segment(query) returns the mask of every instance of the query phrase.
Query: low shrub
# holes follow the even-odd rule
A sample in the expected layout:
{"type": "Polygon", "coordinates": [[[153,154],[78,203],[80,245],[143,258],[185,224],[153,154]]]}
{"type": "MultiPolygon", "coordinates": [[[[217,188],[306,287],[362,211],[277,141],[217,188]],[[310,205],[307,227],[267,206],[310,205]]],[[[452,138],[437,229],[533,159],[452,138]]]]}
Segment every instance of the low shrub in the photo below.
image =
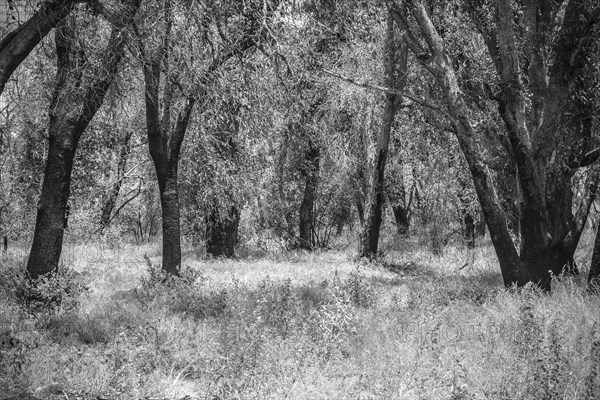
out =
{"type": "Polygon", "coordinates": [[[148,274],[140,280],[140,286],[135,291],[136,296],[144,306],[148,306],[153,303],[160,302],[172,312],[186,315],[198,319],[217,317],[223,314],[227,308],[227,292],[223,290],[207,290],[204,286],[205,278],[199,271],[186,267],[182,268],[178,276],[170,274],[161,269],[160,265],[153,264],[147,255],[145,257],[148,274]]]}

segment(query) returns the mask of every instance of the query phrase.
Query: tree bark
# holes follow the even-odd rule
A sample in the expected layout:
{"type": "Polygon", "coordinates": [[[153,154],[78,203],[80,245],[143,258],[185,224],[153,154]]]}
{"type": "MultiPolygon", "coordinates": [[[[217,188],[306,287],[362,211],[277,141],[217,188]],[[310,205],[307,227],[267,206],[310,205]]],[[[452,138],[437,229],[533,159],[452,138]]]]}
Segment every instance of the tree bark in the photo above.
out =
{"type": "Polygon", "coordinates": [[[473,215],[470,212],[466,211],[463,214],[464,229],[463,236],[466,241],[468,248],[473,249],[475,248],[475,242],[476,236],[475,223],[473,215]]]}
{"type": "Polygon", "coordinates": [[[111,216],[118,199],[119,193],[125,176],[127,161],[131,151],[130,141],[133,131],[130,130],[125,133],[119,155],[115,180],[106,197],[103,205],[101,209],[100,226],[100,230],[101,234],[103,231],[111,221],[111,216]]]}
{"type": "MultiPolygon", "coordinates": [[[[5,232],[3,214],[4,216],[4,208],[3,204],[0,204],[0,238],[2,238],[2,248],[0,252],[2,254],[7,254],[8,248],[8,238],[5,232]]],[[[0,155],[2,155],[1,148],[1,146],[0,149],[0,155]]],[[[0,175],[0,184],[1,182],[1,173],[0,175]]],[[[1,140],[0,142],[0,146],[2,145],[1,140]]]]}
{"type": "Polygon", "coordinates": [[[131,23],[141,0],[130,0],[125,3],[123,23],[113,27],[104,57],[98,69],[86,73],[97,78],[88,86],[82,87],[82,78],[86,67],[82,52],[74,51],[74,40],[76,36],[72,21],[68,21],[56,31],[56,43],[58,59],[57,66],[57,82],[50,113],[49,146],[43,183],[37,213],[33,242],[27,266],[28,275],[33,279],[57,269],[60,257],[64,232],[68,216],[67,212],[73,162],[78,143],[81,135],[101,105],[105,95],[117,73],[119,64],[124,54],[125,38],[122,31],[131,23]]]}
{"type": "Polygon", "coordinates": [[[412,193],[411,198],[407,204],[406,197],[406,193],[404,183],[400,182],[397,188],[388,188],[387,196],[394,215],[398,235],[403,236],[408,234],[410,226],[410,218],[412,198],[412,193]]]}
{"type": "Polygon", "coordinates": [[[304,193],[299,212],[299,244],[302,249],[312,250],[315,244],[313,233],[315,228],[314,209],[317,193],[320,169],[320,149],[316,143],[310,138],[308,140],[308,148],[305,154],[305,164],[303,171],[306,178],[304,193]]]}
{"type": "MultiPolygon", "coordinates": [[[[372,168],[370,173],[365,220],[360,239],[359,257],[372,259],[377,256],[379,237],[382,218],[382,211],[384,200],[384,176],[391,131],[395,116],[402,97],[396,94],[386,93],[385,98],[385,104],[381,129],[378,137],[375,155],[372,168]]],[[[395,37],[394,21],[389,14],[387,24],[387,34],[385,46],[385,59],[386,79],[389,86],[399,92],[403,91],[407,80],[408,49],[404,42],[399,43],[395,37]]]]}
{"type": "Polygon", "coordinates": [[[234,257],[238,238],[238,231],[240,219],[240,214],[238,210],[235,206],[230,206],[228,214],[224,219],[219,213],[218,207],[214,207],[207,217],[207,252],[214,257],[223,257],[230,258],[234,257]]]}
{"type": "Polygon", "coordinates": [[[600,292],[600,227],[598,227],[596,233],[593,251],[588,278],[588,286],[592,291],[596,292],[600,292]]]}
{"type": "Polygon", "coordinates": [[[397,206],[392,206],[392,210],[394,215],[397,227],[397,233],[402,236],[408,235],[410,226],[410,217],[409,219],[410,210],[400,205],[395,205],[397,206]]]}
{"type": "Polygon", "coordinates": [[[175,172],[161,179],[162,184],[159,183],[160,191],[162,217],[163,251],[163,261],[162,268],[167,272],[174,275],[178,275],[181,267],[181,246],[180,217],[179,196],[177,174],[175,166],[175,172]]]}

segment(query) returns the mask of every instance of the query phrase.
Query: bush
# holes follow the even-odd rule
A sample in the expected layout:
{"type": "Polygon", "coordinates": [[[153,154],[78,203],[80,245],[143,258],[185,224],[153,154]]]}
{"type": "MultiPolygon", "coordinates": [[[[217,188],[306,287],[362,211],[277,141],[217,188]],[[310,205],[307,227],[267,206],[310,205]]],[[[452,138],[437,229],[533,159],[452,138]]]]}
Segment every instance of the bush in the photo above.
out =
{"type": "Polygon", "coordinates": [[[80,296],[89,289],[81,280],[78,273],[62,264],[57,271],[32,279],[28,278],[24,270],[14,267],[4,269],[0,275],[0,287],[2,287],[7,300],[11,299],[28,313],[32,315],[46,314],[51,315],[59,313],[70,313],[78,308],[80,296]]]}
{"type": "Polygon", "coordinates": [[[161,269],[160,265],[154,264],[150,261],[149,257],[145,256],[148,274],[140,280],[140,288],[135,290],[136,297],[140,300],[143,305],[147,306],[156,301],[167,303],[165,305],[171,312],[183,314],[198,319],[202,319],[221,316],[227,310],[227,294],[226,290],[214,291],[206,291],[203,284],[205,279],[199,271],[189,268],[182,268],[178,277],[170,274],[161,269]]]}

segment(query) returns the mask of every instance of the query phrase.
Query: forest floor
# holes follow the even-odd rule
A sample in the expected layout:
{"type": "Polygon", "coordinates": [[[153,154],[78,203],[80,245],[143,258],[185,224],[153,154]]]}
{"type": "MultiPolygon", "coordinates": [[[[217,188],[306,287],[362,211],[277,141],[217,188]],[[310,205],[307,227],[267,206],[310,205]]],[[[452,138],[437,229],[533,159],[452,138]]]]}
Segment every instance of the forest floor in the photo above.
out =
{"type": "Polygon", "coordinates": [[[19,279],[24,254],[13,251],[0,264],[0,399],[457,399],[600,399],[600,297],[586,293],[584,276],[555,279],[551,296],[538,293],[534,289],[508,290],[503,287],[493,252],[488,243],[469,252],[463,247],[449,247],[440,255],[432,255],[413,240],[396,241],[386,245],[383,260],[375,263],[354,262],[350,249],[311,253],[279,251],[257,253],[245,252],[239,260],[208,260],[191,251],[185,253],[183,278],[165,280],[158,267],[159,245],[109,247],[97,245],[65,246],[63,273],[35,292],[37,301],[22,301],[35,290],[19,279]]]}

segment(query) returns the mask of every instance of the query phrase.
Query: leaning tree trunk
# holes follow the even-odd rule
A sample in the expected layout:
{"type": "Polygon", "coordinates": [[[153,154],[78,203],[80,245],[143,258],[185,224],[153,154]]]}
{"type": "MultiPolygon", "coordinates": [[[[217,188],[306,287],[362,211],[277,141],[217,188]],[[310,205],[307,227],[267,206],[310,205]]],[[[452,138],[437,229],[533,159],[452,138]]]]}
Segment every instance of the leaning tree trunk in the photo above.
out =
{"type": "Polygon", "coordinates": [[[0,94],[2,93],[7,82],[14,71],[44,37],[59,23],[68,15],[73,8],[74,4],[82,1],[65,0],[61,1],[53,0],[43,1],[38,11],[25,23],[9,33],[4,37],[0,43],[0,94]]]}
{"type": "Polygon", "coordinates": [[[57,122],[55,118],[51,118],[49,134],[50,140],[42,189],[40,198],[37,208],[37,215],[32,247],[28,262],[27,269],[30,277],[34,279],[39,276],[55,270],[58,266],[62,248],[63,237],[67,222],[67,204],[70,193],[71,176],[76,147],[83,129],[78,129],[74,121],[57,122]]]}
{"type": "MultiPolygon", "coordinates": [[[[360,240],[359,257],[374,258],[377,254],[384,199],[384,176],[391,131],[397,109],[403,97],[395,93],[385,93],[385,104],[381,129],[378,137],[373,165],[370,175],[365,220],[360,240]]],[[[385,47],[386,67],[386,77],[389,87],[399,92],[403,91],[407,78],[407,48],[404,43],[398,44],[395,36],[393,19],[389,15],[387,26],[387,34],[385,47]]]]}
{"type": "Polygon", "coordinates": [[[123,31],[132,21],[141,0],[131,0],[126,3],[122,21],[113,27],[109,41],[99,68],[92,71],[83,71],[87,68],[82,52],[74,49],[75,32],[74,21],[68,21],[56,31],[57,63],[57,82],[53,102],[50,108],[49,146],[43,183],[37,213],[33,242],[27,266],[28,275],[33,279],[57,269],[61,252],[64,233],[67,221],[67,204],[70,193],[71,176],[74,158],[80,136],[96,113],[117,73],[119,64],[124,54],[125,38],[123,31]],[[97,77],[88,87],[81,88],[84,72],[86,76],[97,77]]]}
{"type": "Polygon", "coordinates": [[[485,164],[482,152],[477,141],[466,104],[450,59],[445,50],[443,40],[435,28],[422,1],[415,0],[406,5],[414,17],[426,41],[427,48],[423,47],[418,39],[414,37],[403,12],[396,3],[390,4],[390,9],[397,24],[404,33],[412,52],[417,55],[430,54],[424,62],[427,68],[431,72],[441,88],[448,110],[446,115],[452,124],[461,149],[467,162],[473,181],[475,190],[482,208],[499,263],[504,283],[507,287],[513,284],[523,285],[531,281],[537,281],[538,277],[531,277],[522,265],[509,233],[504,212],[497,196],[492,176],[485,164]]]}
{"type": "Polygon", "coordinates": [[[133,131],[129,130],[125,134],[120,152],[118,161],[116,179],[109,191],[101,208],[100,227],[100,233],[104,230],[110,222],[112,213],[116,205],[125,174],[126,170],[127,161],[131,152],[130,140],[133,133],[133,131]]]}
{"type": "Polygon", "coordinates": [[[320,169],[320,149],[316,143],[309,137],[308,144],[309,147],[305,155],[305,165],[304,170],[306,178],[304,194],[299,211],[299,233],[300,247],[307,250],[312,250],[315,245],[313,235],[315,225],[314,210],[317,192],[320,169]]]}

